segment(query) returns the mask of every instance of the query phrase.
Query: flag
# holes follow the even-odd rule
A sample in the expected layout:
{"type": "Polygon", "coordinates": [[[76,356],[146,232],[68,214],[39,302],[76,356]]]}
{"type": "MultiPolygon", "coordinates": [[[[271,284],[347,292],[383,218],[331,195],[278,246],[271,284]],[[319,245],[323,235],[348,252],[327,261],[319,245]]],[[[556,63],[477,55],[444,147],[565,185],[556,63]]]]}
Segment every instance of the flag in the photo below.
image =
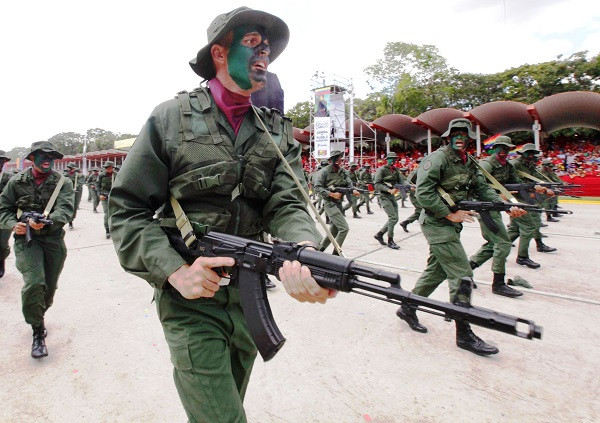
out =
{"type": "Polygon", "coordinates": [[[502,135],[499,133],[487,138],[483,143],[485,151],[486,150],[488,150],[492,148],[492,146],[498,137],[502,135]]]}
{"type": "Polygon", "coordinates": [[[513,151],[509,152],[508,157],[510,159],[515,158],[522,149],[523,147],[523,145],[518,145],[513,151]]]}

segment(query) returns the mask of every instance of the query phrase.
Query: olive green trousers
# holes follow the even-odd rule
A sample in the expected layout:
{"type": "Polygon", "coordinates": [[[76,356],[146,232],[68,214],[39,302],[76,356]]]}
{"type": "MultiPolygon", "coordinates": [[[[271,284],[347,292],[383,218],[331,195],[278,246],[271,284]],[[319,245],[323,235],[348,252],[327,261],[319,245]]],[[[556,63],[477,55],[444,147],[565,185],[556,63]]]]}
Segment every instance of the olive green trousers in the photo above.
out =
{"type": "Polygon", "coordinates": [[[239,288],[226,286],[221,287],[214,297],[189,300],[182,297],[177,290],[170,286],[165,290],[155,290],[155,299],[158,313],[169,348],[174,369],[173,374],[176,387],[190,423],[235,423],[247,421],[243,405],[244,397],[257,351],[248,331],[240,303],[239,288]]]}
{"type": "MultiPolygon", "coordinates": [[[[415,294],[427,297],[446,279],[448,278],[450,301],[453,301],[458,291],[461,277],[472,277],[473,273],[470,267],[466,253],[460,241],[460,232],[462,229],[462,225],[431,225],[422,223],[421,228],[424,235],[429,244],[429,255],[426,268],[417,281],[415,286],[412,291],[415,294]]],[[[469,298],[458,298],[463,301],[469,301],[469,298]]]]}
{"type": "Polygon", "coordinates": [[[23,314],[27,323],[36,326],[42,323],[46,311],[52,305],[59,277],[67,255],[67,251],[64,241],[64,231],[61,235],[38,237],[33,237],[31,245],[27,247],[23,236],[15,236],[14,248],[17,270],[23,274],[24,284],[21,293],[23,314]]]}
{"type": "Polygon", "coordinates": [[[507,229],[509,240],[514,241],[519,237],[518,252],[518,257],[529,257],[529,244],[532,239],[541,239],[540,229],[542,222],[540,213],[532,212],[528,212],[528,213],[518,218],[512,219],[507,229]]]}
{"type": "Polygon", "coordinates": [[[394,235],[394,226],[398,223],[399,219],[398,214],[398,205],[396,200],[394,196],[390,195],[386,195],[382,194],[380,197],[380,202],[383,209],[386,213],[388,217],[388,220],[380,230],[379,232],[383,234],[387,233],[389,238],[393,239],[394,235]]]}
{"type": "MultiPolygon", "coordinates": [[[[324,200],[324,207],[326,215],[329,217],[331,223],[330,230],[331,233],[340,247],[341,247],[349,232],[349,226],[344,215],[343,216],[341,202],[339,203],[332,201],[324,200]]],[[[331,242],[326,235],[322,240],[319,247],[321,251],[325,250],[331,242]]]]}
{"type": "Polygon", "coordinates": [[[506,274],[506,260],[510,252],[512,243],[509,237],[500,212],[489,212],[492,219],[499,229],[498,233],[493,233],[483,222],[481,218],[478,218],[483,238],[488,241],[469,259],[480,266],[493,257],[491,269],[493,273],[497,273],[506,274]]]}
{"type": "Polygon", "coordinates": [[[414,194],[414,191],[411,190],[409,193],[409,197],[411,202],[415,208],[415,211],[409,217],[405,219],[405,222],[410,223],[411,223],[418,220],[422,209],[418,203],[414,194]]]}
{"type": "Polygon", "coordinates": [[[0,261],[4,261],[8,256],[10,253],[10,249],[9,242],[11,234],[13,233],[11,229],[7,230],[2,229],[1,231],[0,229],[0,261]]]}

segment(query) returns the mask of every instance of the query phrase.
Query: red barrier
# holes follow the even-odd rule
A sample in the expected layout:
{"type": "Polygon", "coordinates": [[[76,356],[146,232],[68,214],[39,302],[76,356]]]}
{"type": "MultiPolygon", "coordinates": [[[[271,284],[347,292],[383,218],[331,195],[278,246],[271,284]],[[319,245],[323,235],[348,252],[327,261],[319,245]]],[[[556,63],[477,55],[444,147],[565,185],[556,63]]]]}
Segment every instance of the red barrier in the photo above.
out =
{"type": "Polygon", "coordinates": [[[575,189],[578,191],[577,195],[582,196],[589,196],[600,197],[600,177],[587,176],[585,177],[571,177],[567,175],[564,175],[560,178],[567,183],[578,184],[583,186],[575,189]]]}

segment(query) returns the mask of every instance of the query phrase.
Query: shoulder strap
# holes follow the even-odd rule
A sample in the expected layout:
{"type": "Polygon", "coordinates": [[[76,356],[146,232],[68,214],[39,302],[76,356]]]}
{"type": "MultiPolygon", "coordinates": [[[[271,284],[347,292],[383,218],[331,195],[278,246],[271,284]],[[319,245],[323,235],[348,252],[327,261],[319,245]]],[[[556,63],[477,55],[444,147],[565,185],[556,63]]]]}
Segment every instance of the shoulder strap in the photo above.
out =
{"type": "Polygon", "coordinates": [[[183,240],[187,247],[191,248],[192,246],[197,240],[190,222],[180,204],[173,195],[170,195],[170,203],[174,213],[176,221],[176,225],[180,232],[183,240]]]}
{"type": "Polygon", "coordinates": [[[179,103],[180,117],[180,131],[182,134],[183,140],[188,141],[193,140],[194,136],[191,129],[191,115],[190,94],[186,91],[182,91],[177,94],[177,99],[179,103]]]}
{"type": "Polygon", "coordinates": [[[64,183],[66,178],[64,176],[60,176],[60,178],[47,204],[44,210],[43,214],[46,218],[48,217],[55,202],[62,187],[64,183]]]}
{"type": "Polygon", "coordinates": [[[481,172],[489,181],[492,187],[496,189],[512,203],[517,203],[519,202],[505,187],[484,168],[471,156],[469,157],[475,164],[481,172]]]}
{"type": "Polygon", "coordinates": [[[526,179],[532,180],[532,181],[544,183],[545,181],[542,180],[527,173],[520,170],[517,170],[517,174],[522,177],[526,179]]]}

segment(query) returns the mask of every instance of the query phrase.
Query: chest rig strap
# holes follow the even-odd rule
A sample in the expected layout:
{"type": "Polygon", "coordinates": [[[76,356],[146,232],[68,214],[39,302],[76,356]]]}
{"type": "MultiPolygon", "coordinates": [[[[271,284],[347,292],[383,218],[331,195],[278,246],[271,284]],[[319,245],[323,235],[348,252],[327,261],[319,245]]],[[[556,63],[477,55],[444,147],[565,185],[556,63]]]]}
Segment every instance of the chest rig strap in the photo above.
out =
{"type": "Polygon", "coordinates": [[[214,144],[219,144],[224,141],[220,133],[215,119],[211,111],[211,102],[209,94],[204,87],[199,87],[190,93],[183,91],[178,93],[177,97],[179,104],[181,125],[180,123],[180,132],[184,141],[191,141],[195,139],[192,127],[192,99],[196,99],[198,103],[200,111],[203,115],[204,120],[214,144]]]}

